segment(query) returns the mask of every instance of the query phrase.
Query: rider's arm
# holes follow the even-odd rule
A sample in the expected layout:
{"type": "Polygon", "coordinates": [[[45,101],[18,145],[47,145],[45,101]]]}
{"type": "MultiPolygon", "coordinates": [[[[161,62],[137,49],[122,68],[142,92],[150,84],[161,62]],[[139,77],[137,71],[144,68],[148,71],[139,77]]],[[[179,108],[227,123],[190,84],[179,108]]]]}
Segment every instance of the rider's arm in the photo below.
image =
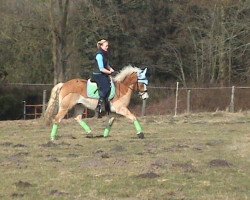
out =
{"type": "Polygon", "coordinates": [[[114,70],[111,66],[108,66],[108,68],[111,73],[115,71],[114,70]]]}
{"type": "Polygon", "coordinates": [[[113,69],[109,67],[109,70],[105,68],[104,69],[103,60],[103,56],[101,54],[97,54],[96,57],[96,58],[98,65],[100,71],[106,74],[111,74],[113,69]]]}

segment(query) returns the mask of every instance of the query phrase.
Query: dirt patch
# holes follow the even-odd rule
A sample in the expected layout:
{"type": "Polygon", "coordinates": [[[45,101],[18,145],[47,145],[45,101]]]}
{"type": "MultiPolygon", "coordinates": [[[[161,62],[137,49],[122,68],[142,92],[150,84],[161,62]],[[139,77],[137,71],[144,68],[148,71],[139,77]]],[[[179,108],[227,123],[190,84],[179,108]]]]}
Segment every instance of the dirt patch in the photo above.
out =
{"type": "Polygon", "coordinates": [[[211,160],[209,163],[209,167],[222,167],[226,168],[227,167],[231,167],[232,165],[232,164],[225,160],[218,159],[213,159],[215,160],[211,160]]]}
{"type": "Polygon", "coordinates": [[[20,152],[18,153],[13,155],[9,158],[17,158],[25,156],[28,156],[30,154],[27,152],[20,152]]]}
{"type": "Polygon", "coordinates": [[[50,141],[44,144],[41,144],[40,146],[45,148],[48,147],[55,147],[58,145],[53,142],[50,141]]]}
{"type": "Polygon", "coordinates": [[[65,142],[60,142],[62,143],[58,143],[58,145],[63,146],[68,146],[69,148],[70,144],[65,142]]]}
{"type": "Polygon", "coordinates": [[[124,146],[119,145],[115,145],[111,150],[111,151],[116,152],[122,152],[126,151],[126,148],[122,147],[124,146]]]}
{"type": "Polygon", "coordinates": [[[0,143],[0,146],[9,147],[13,145],[13,143],[9,142],[2,142],[4,143],[0,143]]]}
{"type": "Polygon", "coordinates": [[[176,144],[178,145],[173,145],[167,148],[165,148],[166,151],[171,152],[179,152],[185,149],[185,148],[189,148],[189,146],[185,144],[176,144]]]}
{"type": "Polygon", "coordinates": [[[204,146],[200,145],[196,145],[198,146],[194,146],[193,149],[194,150],[198,152],[202,152],[204,150],[204,146]]]}
{"type": "Polygon", "coordinates": [[[70,194],[66,192],[62,192],[57,190],[51,190],[49,194],[49,195],[54,196],[63,196],[68,195],[70,194]]]}
{"type": "Polygon", "coordinates": [[[8,160],[12,162],[19,163],[23,161],[23,157],[26,156],[28,156],[29,153],[27,152],[20,152],[16,154],[15,154],[11,156],[10,156],[8,160]]]}
{"type": "Polygon", "coordinates": [[[13,198],[19,198],[17,199],[24,197],[24,194],[20,193],[12,193],[11,196],[13,198]]]}
{"type": "Polygon", "coordinates": [[[28,182],[23,181],[19,181],[13,184],[15,185],[15,186],[19,188],[24,188],[33,187],[33,184],[32,184],[28,182]]]}
{"type": "Polygon", "coordinates": [[[196,170],[194,166],[190,163],[173,163],[172,166],[174,168],[179,168],[183,170],[185,172],[194,172],[194,173],[199,171],[197,170],[196,170]]]}
{"type": "Polygon", "coordinates": [[[103,138],[103,135],[96,135],[88,134],[87,133],[86,138],[93,139],[94,139],[97,138],[95,139],[103,138]]]}
{"type": "Polygon", "coordinates": [[[29,155],[29,153],[27,152],[19,152],[19,153],[9,156],[2,164],[1,162],[1,166],[9,166],[13,165],[20,169],[23,168],[27,168],[27,165],[26,165],[24,157],[29,155]]]}
{"type": "Polygon", "coordinates": [[[158,145],[154,143],[149,143],[145,145],[145,146],[147,153],[152,154],[156,153],[158,145]]]}
{"type": "Polygon", "coordinates": [[[83,145],[79,144],[75,144],[76,147],[83,147],[83,145]]]}
{"type": "Polygon", "coordinates": [[[68,154],[68,158],[69,157],[75,158],[80,156],[77,154],[75,154],[71,153],[73,154],[68,154]]]}
{"type": "Polygon", "coordinates": [[[101,156],[101,158],[110,158],[110,155],[107,153],[103,153],[101,156]]]}
{"type": "Polygon", "coordinates": [[[85,161],[81,164],[81,167],[86,168],[101,168],[106,166],[106,164],[103,160],[97,159],[93,159],[85,161]]]}
{"type": "Polygon", "coordinates": [[[224,141],[220,140],[211,140],[207,142],[206,145],[209,146],[216,146],[220,145],[224,143],[224,141]]]}
{"type": "Polygon", "coordinates": [[[110,158],[110,155],[102,150],[100,149],[95,152],[93,154],[99,157],[104,158],[110,158]]]}
{"type": "Polygon", "coordinates": [[[147,172],[149,173],[144,173],[137,176],[135,177],[140,178],[146,178],[151,179],[161,177],[159,175],[153,172],[147,172]]]}
{"type": "Polygon", "coordinates": [[[127,166],[128,165],[128,161],[124,159],[116,159],[113,163],[114,166],[119,167],[127,166]]]}
{"type": "Polygon", "coordinates": [[[17,148],[21,147],[19,148],[23,148],[28,147],[26,145],[22,144],[17,144],[12,147],[17,148]]]}
{"type": "Polygon", "coordinates": [[[76,137],[70,134],[67,134],[63,136],[64,138],[73,139],[73,140],[78,138],[76,138],[76,137]]]}
{"type": "Polygon", "coordinates": [[[164,158],[160,158],[156,160],[152,163],[151,162],[151,167],[155,169],[167,167],[169,165],[171,165],[171,161],[167,160],[169,159],[164,158]]]}
{"type": "Polygon", "coordinates": [[[61,162],[58,158],[51,156],[50,155],[46,161],[51,162],[61,162]]]}

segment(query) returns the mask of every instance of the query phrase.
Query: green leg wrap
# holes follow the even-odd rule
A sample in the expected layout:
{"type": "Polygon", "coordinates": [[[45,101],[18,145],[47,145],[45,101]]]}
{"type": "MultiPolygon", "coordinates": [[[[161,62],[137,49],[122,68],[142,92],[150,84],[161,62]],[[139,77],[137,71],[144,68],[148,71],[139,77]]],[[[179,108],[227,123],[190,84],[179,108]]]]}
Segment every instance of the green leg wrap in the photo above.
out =
{"type": "Polygon", "coordinates": [[[108,137],[109,136],[110,128],[112,127],[109,126],[105,128],[103,135],[103,137],[108,137]]]}
{"type": "Polygon", "coordinates": [[[89,126],[88,126],[86,122],[82,121],[79,122],[79,123],[81,126],[88,134],[91,133],[91,130],[89,126]]]}
{"type": "Polygon", "coordinates": [[[135,120],[134,123],[135,129],[136,127],[137,134],[141,133],[142,132],[142,128],[139,122],[137,121],[139,120],[135,120]]]}
{"type": "Polygon", "coordinates": [[[104,137],[108,137],[112,126],[115,118],[113,117],[111,118],[110,118],[107,126],[104,131],[103,136],[104,137]]]}
{"type": "Polygon", "coordinates": [[[51,140],[55,140],[57,138],[58,134],[58,125],[57,124],[53,124],[52,130],[51,133],[51,140]]]}

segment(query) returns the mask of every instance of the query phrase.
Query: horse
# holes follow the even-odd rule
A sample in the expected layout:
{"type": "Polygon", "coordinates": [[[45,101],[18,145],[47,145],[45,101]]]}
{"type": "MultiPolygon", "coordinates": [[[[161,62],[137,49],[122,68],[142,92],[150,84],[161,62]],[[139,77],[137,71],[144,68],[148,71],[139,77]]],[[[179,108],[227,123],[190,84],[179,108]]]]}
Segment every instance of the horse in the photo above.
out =
{"type": "MultiPolygon", "coordinates": [[[[91,80],[77,79],[73,79],[63,83],[59,83],[53,87],[51,93],[49,101],[44,116],[47,123],[53,122],[53,124],[50,136],[51,142],[58,138],[58,128],[59,124],[71,108],[72,108],[77,104],[81,104],[85,107],[91,110],[95,110],[97,106],[98,102],[98,98],[93,98],[88,96],[88,82],[91,80]],[[57,103],[59,107],[57,114],[52,121],[52,119],[57,103]]],[[[110,111],[116,113],[125,117],[130,120],[134,124],[138,138],[143,139],[144,135],[142,128],[138,120],[135,115],[131,113],[129,109],[127,108],[130,102],[133,92],[138,92],[141,99],[146,100],[149,96],[147,90],[148,81],[147,74],[147,68],[141,69],[130,65],[123,68],[115,77],[111,78],[113,82],[114,92],[115,90],[113,97],[110,101],[110,111]]],[[[82,115],[77,115],[74,119],[78,122],[85,131],[88,136],[93,136],[92,131],[88,124],[82,119],[82,115]]],[[[108,137],[112,125],[114,120],[113,116],[109,121],[108,125],[105,129],[103,133],[103,137],[108,137]]]]}

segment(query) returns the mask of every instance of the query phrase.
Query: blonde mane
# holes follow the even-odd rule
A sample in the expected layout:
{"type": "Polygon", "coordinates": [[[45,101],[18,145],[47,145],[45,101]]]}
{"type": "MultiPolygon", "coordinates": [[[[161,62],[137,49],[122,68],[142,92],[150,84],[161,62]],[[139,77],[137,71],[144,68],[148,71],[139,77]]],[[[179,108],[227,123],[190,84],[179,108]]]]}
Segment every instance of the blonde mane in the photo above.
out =
{"type": "Polygon", "coordinates": [[[115,76],[113,80],[116,82],[122,82],[125,78],[126,77],[134,72],[138,72],[142,70],[136,67],[134,67],[130,65],[129,65],[125,67],[119,72],[121,73],[119,73],[115,76]]]}

